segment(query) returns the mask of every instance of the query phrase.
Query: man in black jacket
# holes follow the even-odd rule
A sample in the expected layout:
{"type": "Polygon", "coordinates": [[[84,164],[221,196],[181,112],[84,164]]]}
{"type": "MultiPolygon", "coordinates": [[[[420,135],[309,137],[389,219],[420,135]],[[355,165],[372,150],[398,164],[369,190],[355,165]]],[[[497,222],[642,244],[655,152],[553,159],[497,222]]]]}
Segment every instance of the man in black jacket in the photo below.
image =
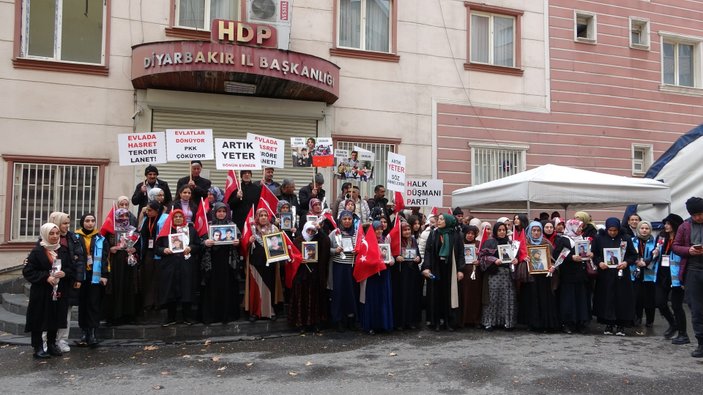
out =
{"type": "Polygon", "coordinates": [[[255,211],[261,195],[261,187],[252,182],[252,172],[249,170],[242,170],[240,173],[240,188],[234,191],[230,197],[227,203],[230,207],[232,211],[232,220],[237,226],[240,231],[242,231],[245,219],[253,204],[255,211]]]}
{"type": "Polygon", "coordinates": [[[299,190],[300,214],[301,223],[305,224],[305,217],[309,210],[309,204],[311,199],[316,198],[320,200],[321,202],[324,201],[325,195],[325,190],[322,188],[324,184],[324,179],[323,174],[317,173],[314,178],[314,183],[311,183],[303,187],[299,190]]]}
{"type": "Polygon", "coordinates": [[[166,181],[164,181],[158,178],[159,173],[157,167],[153,165],[148,165],[144,171],[145,177],[144,181],[136,185],[135,190],[132,196],[131,201],[133,205],[138,206],[138,213],[148,204],[148,193],[151,189],[156,187],[162,189],[164,193],[164,198],[163,205],[168,206],[171,204],[172,196],[170,189],[166,181]]]}
{"type": "Polygon", "coordinates": [[[177,185],[177,192],[186,184],[190,186],[192,191],[192,200],[199,204],[200,204],[200,198],[207,199],[208,191],[211,186],[211,181],[200,176],[202,169],[202,162],[198,160],[193,160],[191,163],[191,175],[179,179],[177,185]]]}

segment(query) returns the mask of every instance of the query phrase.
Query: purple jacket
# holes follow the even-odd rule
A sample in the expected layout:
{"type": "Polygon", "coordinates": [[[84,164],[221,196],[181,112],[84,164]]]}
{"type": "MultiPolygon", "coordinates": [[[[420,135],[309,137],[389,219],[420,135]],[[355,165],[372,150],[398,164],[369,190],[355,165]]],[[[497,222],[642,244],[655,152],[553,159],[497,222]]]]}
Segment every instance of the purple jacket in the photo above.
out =
{"type": "Polygon", "coordinates": [[[691,227],[692,221],[689,217],[678,229],[672,247],[674,253],[681,257],[680,266],[680,274],[681,284],[685,286],[685,279],[687,262],[687,258],[690,256],[689,249],[692,244],[691,241],[691,227]]]}

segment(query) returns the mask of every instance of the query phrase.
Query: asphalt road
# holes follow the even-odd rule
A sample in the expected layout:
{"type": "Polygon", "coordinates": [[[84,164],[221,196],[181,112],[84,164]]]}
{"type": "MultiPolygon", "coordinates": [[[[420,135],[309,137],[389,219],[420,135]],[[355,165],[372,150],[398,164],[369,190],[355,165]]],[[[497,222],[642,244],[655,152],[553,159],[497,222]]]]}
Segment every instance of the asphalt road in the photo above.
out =
{"type": "MultiPolygon", "coordinates": [[[[225,343],[201,342],[197,344],[104,347],[93,350],[75,348],[63,357],[43,362],[33,361],[29,346],[0,345],[0,389],[7,394],[46,392],[50,388],[57,393],[99,393],[103,394],[146,393],[270,393],[287,394],[320,393],[430,393],[451,394],[474,393],[603,393],[674,394],[699,393],[703,380],[703,361],[689,357],[694,345],[674,346],[657,335],[623,338],[598,334],[595,325],[589,335],[539,334],[522,331],[489,333],[479,330],[435,333],[427,330],[370,336],[359,333],[324,332],[320,335],[289,335],[281,337],[225,343]]],[[[655,325],[656,334],[664,330],[655,325]]]]}

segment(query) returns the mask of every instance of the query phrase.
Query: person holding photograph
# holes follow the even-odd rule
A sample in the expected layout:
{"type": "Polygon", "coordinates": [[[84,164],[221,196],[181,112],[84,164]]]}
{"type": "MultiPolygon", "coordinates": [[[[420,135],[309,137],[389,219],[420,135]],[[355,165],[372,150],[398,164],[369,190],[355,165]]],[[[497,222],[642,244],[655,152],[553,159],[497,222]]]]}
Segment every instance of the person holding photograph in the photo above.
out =
{"type": "Polygon", "coordinates": [[[277,210],[278,218],[276,218],[276,223],[279,224],[281,228],[288,236],[292,240],[295,238],[296,230],[293,226],[292,219],[291,205],[287,200],[278,200],[277,210]],[[290,213],[291,215],[283,217],[284,219],[282,224],[281,222],[281,213],[290,213]]]}
{"type": "Polygon", "coordinates": [[[69,307],[66,295],[73,285],[75,277],[75,268],[70,263],[70,255],[62,254],[58,251],[61,246],[60,228],[54,223],[50,222],[42,225],[40,229],[41,240],[32,250],[26,260],[22,272],[25,279],[31,284],[29,299],[26,316],[25,331],[31,333],[31,344],[34,350],[33,357],[37,359],[47,359],[53,356],[63,356],[62,352],[56,343],[58,328],[68,328],[67,314],[69,307]],[[42,331],[46,333],[47,350],[43,348],[42,331]],[[54,268],[60,258],[61,269],[54,268]]]}
{"type": "MultiPolygon", "coordinates": [[[[361,283],[361,289],[365,291],[364,297],[361,301],[360,320],[363,331],[372,335],[378,331],[389,332],[394,328],[393,321],[393,308],[390,273],[388,269],[380,271],[376,274],[369,277],[361,283]]],[[[381,225],[379,221],[373,221],[372,225],[379,245],[384,242],[384,238],[381,225]]],[[[390,252],[386,246],[380,250],[381,259],[387,266],[392,266],[394,262],[388,263],[390,256],[390,252]]]]}
{"type": "Polygon", "coordinates": [[[633,284],[630,277],[630,267],[637,259],[637,254],[633,246],[632,241],[623,231],[619,219],[611,217],[606,220],[605,224],[606,228],[600,231],[593,243],[592,248],[594,255],[593,259],[599,268],[594,294],[593,307],[593,313],[597,318],[598,322],[605,325],[604,334],[609,335],[625,336],[625,327],[630,325],[635,317],[635,302],[633,290],[633,284]],[[613,265],[612,258],[608,260],[608,255],[614,255],[608,250],[605,257],[602,252],[607,248],[619,249],[625,244],[625,254],[621,262],[615,263],[618,267],[612,268],[608,265],[613,265]]]}
{"type": "MultiPolygon", "coordinates": [[[[481,322],[481,317],[483,294],[483,271],[478,269],[479,264],[478,260],[478,256],[474,256],[474,261],[470,263],[466,260],[466,265],[463,270],[464,278],[460,284],[460,310],[461,314],[460,325],[464,327],[473,327],[480,326],[481,322]]],[[[479,234],[479,230],[477,226],[473,225],[467,225],[464,237],[464,245],[470,245],[475,247],[476,255],[478,255],[480,242],[477,238],[479,234]]]]}
{"type": "MultiPolygon", "coordinates": [[[[317,242],[317,259],[302,263],[295,274],[290,292],[290,309],[287,316],[289,325],[301,331],[319,332],[320,325],[328,319],[328,300],[326,291],[328,270],[330,255],[330,240],[324,233],[319,232],[315,222],[306,222],[301,233],[294,241],[297,248],[302,249],[303,242],[317,242]]],[[[312,258],[315,255],[313,251],[312,258]]]]}
{"type": "Polygon", "coordinates": [[[249,241],[250,245],[250,251],[247,261],[247,278],[245,296],[245,309],[249,314],[249,320],[253,322],[260,318],[268,318],[275,321],[277,317],[274,308],[277,304],[283,302],[283,294],[279,263],[268,263],[266,257],[264,236],[278,232],[278,228],[270,222],[268,211],[262,207],[256,211],[252,228],[252,235],[249,241]]]}
{"type": "MultiPolygon", "coordinates": [[[[553,285],[554,277],[547,277],[545,273],[531,273],[526,265],[534,265],[533,270],[548,270],[547,258],[540,249],[534,248],[528,251],[529,258],[519,262],[515,272],[517,281],[520,285],[519,314],[519,322],[528,326],[530,331],[549,332],[559,330],[561,326],[556,298],[553,285]]],[[[533,221],[528,225],[527,240],[527,247],[542,246],[553,255],[551,244],[543,235],[542,224],[538,221],[533,221]]]]}
{"type": "Polygon", "coordinates": [[[159,285],[160,281],[159,268],[160,257],[156,256],[156,241],[159,229],[158,223],[162,216],[163,207],[157,201],[152,201],[146,207],[146,217],[142,225],[140,232],[140,239],[141,249],[139,271],[139,281],[140,279],[139,295],[141,298],[141,308],[146,311],[158,310],[160,308],[159,297],[159,285]]]}
{"type": "MultiPolygon", "coordinates": [[[[393,319],[396,330],[411,329],[416,329],[421,319],[421,302],[423,278],[419,268],[421,261],[420,253],[417,241],[412,234],[412,227],[407,221],[401,221],[400,255],[394,257],[395,263],[389,267],[390,272],[394,319],[393,319]]],[[[391,239],[387,237],[387,243],[393,243],[391,239]]]]}
{"type": "Polygon", "coordinates": [[[129,211],[124,208],[119,208],[114,211],[115,219],[115,234],[111,234],[107,237],[110,247],[109,265],[110,269],[110,280],[107,284],[105,291],[105,314],[108,324],[112,326],[135,323],[138,314],[137,307],[138,278],[137,267],[129,264],[128,259],[130,254],[137,254],[139,245],[128,247],[118,238],[127,234],[124,232],[136,231],[135,227],[129,224],[129,211]]]}
{"type": "Polygon", "coordinates": [[[513,330],[517,322],[517,291],[511,276],[511,266],[518,264],[518,258],[514,258],[507,264],[500,259],[498,251],[499,245],[510,244],[507,226],[504,222],[498,222],[492,229],[492,238],[485,240],[479,253],[479,264],[487,279],[488,300],[484,300],[482,315],[482,324],[486,330],[490,331],[497,327],[503,327],[508,330],[513,330]]]}
{"type": "Polygon", "coordinates": [[[437,332],[443,324],[449,331],[453,331],[458,317],[454,316],[459,306],[459,283],[463,278],[463,271],[465,264],[462,234],[456,229],[457,223],[456,218],[449,214],[442,214],[437,217],[437,229],[431,232],[427,241],[426,250],[422,266],[422,273],[427,280],[427,318],[437,332]]]}
{"type": "Polygon", "coordinates": [[[585,265],[589,264],[587,259],[592,259],[593,253],[589,253],[587,258],[583,258],[574,252],[576,241],[584,240],[582,235],[583,227],[583,221],[576,219],[566,220],[564,235],[556,238],[554,252],[557,257],[565,247],[569,252],[557,270],[559,281],[559,286],[558,290],[560,319],[562,324],[562,330],[569,335],[575,331],[587,334],[587,324],[590,320],[590,305],[588,287],[588,279],[585,265]]]}
{"type": "Polygon", "coordinates": [[[655,284],[656,290],[656,304],[662,315],[667,321],[670,327],[663,334],[665,339],[672,339],[672,344],[679,345],[691,343],[687,333],[686,316],[683,308],[684,292],[679,275],[681,257],[674,253],[672,247],[675,236],[678,229],[684,221],[680,216],[672,213],[662,220],[665,230],[658,235],[657,244],[660,250],[659,259],[659,267],[655,284]],[[669,298],[671,302],[671,310],[669,306],[669,298]]]}
{"type": "Polygon", "coordinates": [[[655,283],[657,276],[659,251],[655,239],[652,235],[652,229],[651,224],[647,221],[641,221],[637,224],[636,233],[636,237],[631,238],[637,254],[637,261],[631,264],[630,272],[633,283],[633,290],[635,298],[635,323],[637,335],[644,335],[646,331],[642,327],[642,320],[644,315],[646,317],[645,328],[652,328],[655,317],[655,283]]]}
{"type": "MultiPolygon", "coordinates": [[[[238,250],[239,240],[232,240],[227,244],[217,244],[213,233],[213,239],[207,239],[203,242],[204,249],[200,265],[201,291],[200,308],[203,324],[208,325],[218,322],[225,324],[240,319],[240,307],[239,284],[236,271],[239,258],[238,250]]],[[[217,202],[213,205],[214,216],[210,224],[211,226],[234,225],[231,219],[229,207],[225,203],[217,202]]]]}
{"type": "Polygon", "coordinates": [[[330,254],[332,255],[331,272],[331,306],[330,311],[332,323],[337,326],[338,331],[344,331],[345,328],[352,329],[356,328],[358,313],[359,288],[353,276],[353,266],[355,255],[353,252],[344,252],[343,248],[337,240],[350,239],[353,246],[355,241],[357,229],[353,227],[353,215],[350,211],[343,210],[339,216],[338,228],[339,236],[337,236],[336,231],[331,233],[329,237],[330,241],[330,254]]]}
{"type": "Polygon", "coordinates": [[[159,237],[156,242],[156,252],[161,258],[160,267],[159,302],[167,311],[167,316],[162,326],[166,327],[176,324],[176,314],[179,303],[182,310],[183,323],[190,325],[194,322],[191,316],[191,306],[194,299],[194,265],[191,261],[193,254],[197,254],[201,247],[201,242],[192,224],[187,223],[183,211],[175,208],[171,213],[171,226],[168,237],[159,237]],[[182,231],[181,227],[187,227],[188,243],[181,242],[184,248],[183,252],[177,252],[169,246],[169,238],[175,233],[187,233],[182,231]]]}

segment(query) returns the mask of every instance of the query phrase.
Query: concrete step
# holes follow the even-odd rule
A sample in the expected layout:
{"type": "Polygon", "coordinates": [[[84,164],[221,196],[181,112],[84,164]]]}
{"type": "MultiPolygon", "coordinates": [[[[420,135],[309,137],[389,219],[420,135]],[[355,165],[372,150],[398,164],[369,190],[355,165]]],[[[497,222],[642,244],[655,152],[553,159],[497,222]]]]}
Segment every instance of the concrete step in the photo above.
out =
{"type": "MultiPolygon", "coordinates": [[[[18,314],[22,315],[26,315],[27,308],[29,300],[29,297],[23,294],[16,294],[4,293],[0,295],[2,299],[2,305],[7,311],[18,314]]],[[[75,305],[71,309],[71,320],[78,320],[78,309],[75,305]]]]}

